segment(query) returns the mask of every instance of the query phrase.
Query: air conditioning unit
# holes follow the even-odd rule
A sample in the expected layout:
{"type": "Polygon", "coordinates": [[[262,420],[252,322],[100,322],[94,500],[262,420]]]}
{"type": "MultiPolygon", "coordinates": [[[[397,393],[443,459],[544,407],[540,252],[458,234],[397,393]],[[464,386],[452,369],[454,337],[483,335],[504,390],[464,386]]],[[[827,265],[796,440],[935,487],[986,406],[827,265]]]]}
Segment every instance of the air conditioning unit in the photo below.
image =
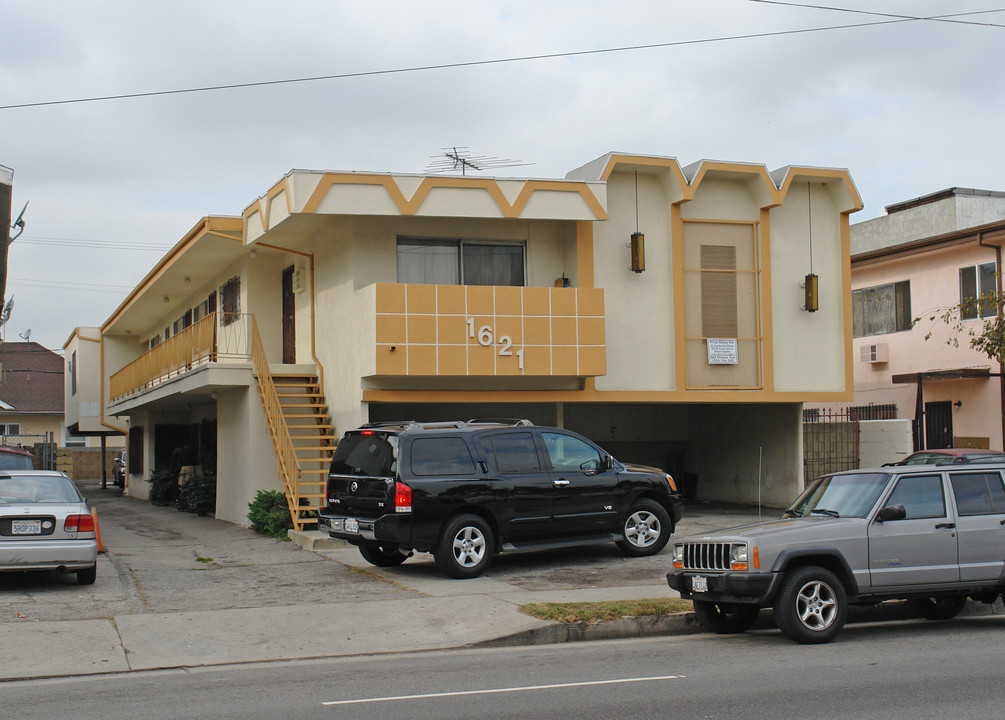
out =
{"type": "Polygon", "coordinates": [[[888,344],[884,343],[868,344],[861,346],[861,361],[873,364],[884,363],[888,362],[889,358],[888,344]]]}

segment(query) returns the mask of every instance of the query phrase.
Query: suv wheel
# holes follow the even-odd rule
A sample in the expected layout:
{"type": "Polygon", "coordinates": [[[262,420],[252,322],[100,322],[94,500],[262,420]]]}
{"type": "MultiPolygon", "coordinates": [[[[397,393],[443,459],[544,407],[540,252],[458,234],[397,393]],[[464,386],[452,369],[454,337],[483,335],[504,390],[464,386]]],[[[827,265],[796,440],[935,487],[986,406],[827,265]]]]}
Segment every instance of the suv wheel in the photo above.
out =
{"type": "Polygon", "coordinates": [[[491,562],[494,545],[493,533],[486,521],[476,515],[464,514],[453,518],[444,529],[439,542],[433,552],[436,563],[441,570],[452,577],[459,578],[471,578],[482,574],[491,562]]]}
{"type": "Polygon", "coordinates": [[[719,634],[727,634],[742,633],[751,627],[758,617],[760,608],[754,605],[731,603],[717,603],[706,601],[693,600],[695,614],[700,624],[708,631],[719,634]]]}
{"type": "Polygon", "coordinates": [[[639,499],[631,507],[622,527],[621,534],[623,538],[616,543],[624,554],[637,557],[655,555],[666,546],[672,531],[669,515],[662,505],[650,499],[639,499]]]}
{"type": "Polygon", "coordinates": [[[938,621],[951,619],[960,613],[966,604],[966,596],[947,596],[937,598],[931,597],[911,601],[910,605],[925,619],[938,621]]]}
{"type": "Polygon", "coordinates": [[[358,546],[361,554],[365,560],[373,565],[380,567],[391,567],[399,565],[408,557],[400,552],[397,545],[376,545],[362,544],[358,546]]]}
{"type": "Polygon", "coordinates": [[[811,644],[829,642],[841,631],[846,619],[848,606],[845,589],[836,576],[827,569],[808,565],[788,573],[784,580],[774,606],[774,615],[777,626],[790,639],[803,644],[811,644]]]}

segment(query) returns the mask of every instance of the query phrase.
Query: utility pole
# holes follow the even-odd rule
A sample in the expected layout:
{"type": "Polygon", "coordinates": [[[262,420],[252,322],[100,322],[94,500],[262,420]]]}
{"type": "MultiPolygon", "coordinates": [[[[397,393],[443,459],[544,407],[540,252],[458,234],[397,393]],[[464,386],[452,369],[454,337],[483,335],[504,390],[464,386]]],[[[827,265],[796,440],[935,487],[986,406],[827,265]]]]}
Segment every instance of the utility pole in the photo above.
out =
{"type": "Polygon", "coordinates": [[[10,237],[12,201],[13,170],[0,164],[0,308],[2,308],[6,299],[6,292],[8,249],[10,237]]]}

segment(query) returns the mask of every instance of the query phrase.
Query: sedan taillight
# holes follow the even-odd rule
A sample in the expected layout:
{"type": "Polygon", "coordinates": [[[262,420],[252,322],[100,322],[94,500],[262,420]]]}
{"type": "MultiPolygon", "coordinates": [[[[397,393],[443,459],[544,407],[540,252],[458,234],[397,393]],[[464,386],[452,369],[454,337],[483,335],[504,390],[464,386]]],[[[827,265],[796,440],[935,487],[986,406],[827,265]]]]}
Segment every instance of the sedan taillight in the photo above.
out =
{"type": "Polygon", "coordinates": [[[64,531],[69,533],[78,532],[95,532],[95,527],[94,518],[89,514],[76,514],[67,516],[64,523],[64,531]]]}

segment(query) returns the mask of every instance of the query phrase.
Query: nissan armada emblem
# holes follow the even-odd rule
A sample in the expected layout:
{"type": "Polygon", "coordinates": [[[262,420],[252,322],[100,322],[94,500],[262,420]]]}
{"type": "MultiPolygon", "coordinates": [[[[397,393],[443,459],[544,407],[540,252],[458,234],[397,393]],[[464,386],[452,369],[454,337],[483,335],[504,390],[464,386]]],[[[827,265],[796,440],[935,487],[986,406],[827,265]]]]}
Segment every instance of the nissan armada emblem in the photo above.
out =
{"type": "Polygon", "coordinates": [[[354,481],[353,481],[350,487],[351,491],[354,493],[357,491],[358,487],[358,482],[354,481]]]}

